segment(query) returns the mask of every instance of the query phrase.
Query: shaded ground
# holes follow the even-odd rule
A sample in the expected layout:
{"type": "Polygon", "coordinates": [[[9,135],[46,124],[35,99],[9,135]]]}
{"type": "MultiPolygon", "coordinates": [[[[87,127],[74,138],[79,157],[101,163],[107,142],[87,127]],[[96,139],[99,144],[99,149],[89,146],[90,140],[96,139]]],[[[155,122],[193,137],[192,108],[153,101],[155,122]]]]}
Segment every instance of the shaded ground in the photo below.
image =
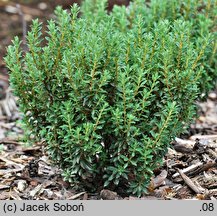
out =
{"type": "MultiPolygon", "coordinates": [[[[17,110],[16,101],[8,87],[8,75],[3,60],[5,53],[5,48],[10,42],[14,35],[22,36],[28,28],[29,24],[33,18],[38,17],[42,21],[53,16],[52,12],[56,4],[61,4],[66,8],[74,1],[60,0],[42,2],[33,0],[25,1],[4,1],[0,0],[0,100],[0,200],[15,199],[84,199],[138,199],[132,196],[127,196],[121,188],[117,190],[118,193],[107,190],[103,190],[93,194],[87,192],[72,189],[68,183],[63,180],[60,174],[61,170],[54,166],[45,153],[43,143],[35,143],[31,146],[27,144],[19,122],[22,116],[17,110]],[[16,5],[17,2],[21,3],[20,10],[16,5]],[[27,29],[25,29],[23,17],[27,24],[27,29]]],[[[217,199],[217,92],[211,92],[207,101],[199,104],[200,109],[199,113],[199,117],[195,124],[192,124],[188,133],[177,139],[172,143],[172,146],[164,160],[164,165],[160,169],[156,171],[149,188],[149,195],[141,198],[140,199],[209,199],[213,200],[217,199]]],[[[123,2],[127,3],[129,1],[119,0],[118,3],[123,2]]]]}

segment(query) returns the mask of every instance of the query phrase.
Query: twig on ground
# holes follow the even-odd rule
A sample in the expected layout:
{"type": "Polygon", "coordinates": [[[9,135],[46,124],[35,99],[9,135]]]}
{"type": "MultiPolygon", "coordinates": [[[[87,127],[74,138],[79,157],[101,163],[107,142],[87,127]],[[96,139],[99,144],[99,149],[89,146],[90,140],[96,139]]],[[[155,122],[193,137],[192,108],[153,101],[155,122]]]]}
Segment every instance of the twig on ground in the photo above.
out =
{"type": "Polygon", "coordinates": [[[201,190],[201,188],[197,187],[191,179],[187,176],[179,169],[177,169],[177,170],[182,178],[186,184],[187,185],[196,193],[199,194],[201,194],[205,191],[201,190]]]}

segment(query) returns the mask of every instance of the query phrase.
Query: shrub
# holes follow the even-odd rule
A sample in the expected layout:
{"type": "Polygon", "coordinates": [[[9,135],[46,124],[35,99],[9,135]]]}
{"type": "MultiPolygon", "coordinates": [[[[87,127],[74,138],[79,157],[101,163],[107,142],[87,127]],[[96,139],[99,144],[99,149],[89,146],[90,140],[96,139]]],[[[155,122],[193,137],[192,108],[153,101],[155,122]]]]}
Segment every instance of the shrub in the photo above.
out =
{"type": "MultiPolygon", "coordinates": [[[[147,29],[151,29],[157,21],[158,22],[164,19],[168,19],[169,21],[173,21],[179,19],[191,22],[192,26],[190,30],[190,39],[194,44],[199,51],[203,45],[203,38],[212,37],[212,39],[208,45],[204,56],[197,62],[203,64],[204,68],[204,73],[201,78],[199,87],[201,93],[207,94],[209,90],[215,88],[217,79],[216,80],[217,72],[217,33],[216,31],[217,27],[216,22],[217,24],[217,4],[216,0],[183,0],[179,1],[175,0],[151,0],[149,4],[142,0],[135,0],[129,5],[129,10],[125,12],[127,17],[130,22],[129,25],[133,25],[136,16],[142,15],[144,18],[144,25],[147,29]]],[[[116,8],[117,12],[120,8],[116,8]]]]}
{"type": "MultiPolygon", "coordinates": [[[[138,15],[143,17],[143,27],[148,31],[152,29],[156,23],[162,20],[166,19],[172,22],[178,19],[186,21],[190,21],[192,25],[190,31],[190,39],[194,44],[196,49],[200,50],[203,45],[203,38],[210,37],[212,38],[205,51],[205,55],[197,62],[203,64],[204,68],[203,76],[202,74],[199,87],[202,97],[202,93],[207,94],[209,90],[215,88],[216,84],[217,66],[217,35],[216,30],[217,26],[216,24],[217,4],[215,0],[183,0],[179,1],[175,0],[152,0],[148,3],[144,0],[133,0],[130,4],[127,10],[123,7],[118,6],[114,6],[113,11],[118,18],[116,21],[117,26],[121,29],[126,31],[133,25],[137,22],[138,15]],[[125,23],[121,23],[121,16],[125,16],[125,23]]],[[[89,19],[96,20],[98,16],[93,16],[94,13],[98,13],[95,0],[86,0],[83,6],[84,13],[85,17],[89,19]]]]}
{"type": "Polygon", "coordinates": [[[172,138],[180,134],[195,114],[194,102],[198,95],[199,82],[204,71],[204,67],[199,62],[206,50],[206,46],[211,42],[209,37],[201,39],[202,46],[200,50],[191,39],[191,32],[192,24],[187,21],[179,20],[172,22],[165,20],[154,24],[153,28],[144,27],[144,15],[136,16],[129,29],[125,27],[129,24],[125,8],[120,7],[109,14],[105,11],[105,1],[98,1],[93,19],[88,12],[87,7],[83,7],[84,15],[78,18],[79,8],[75,4],[71,9],[70,14],[59,7],[55,11],[57,19],[49,21],[47,27],[47,35],[44,42],[41,31],[42,25],[37,20],[33,21],[32,27],[27,37],[29,51],[25,52],[21,49],[21,43],[17,36],[13,41],[13,45],[9,46],[6,61],[7,65],[11,72],[10,80],[15,92],[19,97],[20,108],[24,114],[24,121],[34,135],[46,141],[48,152],[53,161],[63,169],[63,176],[69,181],[88,188],[96,189],[102,187],[111,188],[115,186],[122,186],[130,193],[140,195],[145,193],[154,170],[160,165],[172,138]]]}

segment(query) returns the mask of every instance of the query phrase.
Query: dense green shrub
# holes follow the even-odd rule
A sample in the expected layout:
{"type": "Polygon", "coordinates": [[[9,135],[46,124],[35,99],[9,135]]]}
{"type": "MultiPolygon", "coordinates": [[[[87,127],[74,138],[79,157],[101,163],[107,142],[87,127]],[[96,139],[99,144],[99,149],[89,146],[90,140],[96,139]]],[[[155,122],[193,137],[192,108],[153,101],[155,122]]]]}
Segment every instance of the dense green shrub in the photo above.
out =
{"type": "Polygon", "coordinates": [[[152,29],[144,26],[144,16],[135,16],[130,28],[126,28],[129,24],[129,20],[126,14],[126,8],[117,8],[108,15],[105,9],[105,1],[98,1],[93,17],[89,12],[87,5],[83,7],[84,15],[78,18],[79,9],[75,4],[69,13],[58,7],[56,11],[57,20],[48,22],[46,37],[44,41],[41,31],[42,26],[36,19],[27,37],[29,51],[22,51],[20,40],[16,37],[12,45],[8,47],[8,54],[5,60],[11,72],[10,80],[15,92],[19,97],[20,108],[24,114],[24,121],[33,134],[46,141],[48,151],[51,157],[63,170],[63,174],[67,180],[93,189],[118,185],[126,188],[128,192],[140,195],[145,192],[155,169],[160,165],[172,138],[180,133],[193,117],[195,113],[194,103],[199,93],[200,80],[204,72],[204,66],[198,62],[204,57],[211,37],[200,38],[200,43],[204,45],[199,48],[191,40],[192,23],[181,20],[173,22],[166,20],[155,23],[152,29]]]}
{"type": "MultiPolygon", "coordinates": [[[[127,10],[123,7],[115,6],[113,12],[118,18],[115,23],[123,30],[127,30],[128,29],[137,22],[138,15],[143,17],[143,25],[147,30],[147,31],[154,27],[155,24],[162,20],[166,19],[173,22],[178,19],[186,21],[190,21],[192,25],[190,31],[190,39],[194,44],[196,49],[200,50],[203,45],[203,38],[210,37],[212,38],[206,49],[206,53],[202,56],[204,57],[199,59],[198,63],[203,65],[205,69],[203,74],[200,80],[200,84],[199,86],[201,94],[203,93],[207,94],[209,90],[214,88],[216,86],[217,62],[217,31],[216,33],[217,25],[217,0],[153,0],[149,1],[141,0],[133,0],[130,4],[127,10]],[[121,23],[121,16],[125,16],[125,23],[121,23]]],[[[95,21],[100,16],[93,16],[94,13],[99,13],[95,6],[97,1],[93,0],[86,0],[83,6],[84,14],[86,18],[91,19],[95,21]]],[[[104,1],[101,1],[102,6],[104,1]]]]}
{"type": "Polygon", "coordinates": [[[177,19],[180,19],[191,22],[192,26],[190,30],[191,34],[190,40],[196,45],[196,49],[200,50],[203,45],[203,38],[212,37],[212,39],[209,44],[205,52],[206,52],[204,56],[197,62],[203,64],[204,68],[204,73],[201,78],[199,87],[201,93],[207,94],[209,90],[214,88],[216,86],[217,66],[217,23],[217,0],[179,0],[181,1],[173,0],[151,0],[149,4],[142,0],[136,0],[129,6],[129,10],[125,13],[131,23],[128,25],[133,25],[136,16],[142,15],[144,18],[144,27],[149,29],[153,27],[155,23],[161,20],[166,19],[173,21],[177,19]]]}

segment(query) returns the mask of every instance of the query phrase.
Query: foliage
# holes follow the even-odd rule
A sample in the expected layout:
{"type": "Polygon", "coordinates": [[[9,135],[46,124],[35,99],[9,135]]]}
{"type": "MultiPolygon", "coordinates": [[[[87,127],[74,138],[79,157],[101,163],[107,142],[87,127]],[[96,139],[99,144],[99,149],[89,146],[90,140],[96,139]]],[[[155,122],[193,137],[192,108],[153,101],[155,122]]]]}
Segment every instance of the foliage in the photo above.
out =
{"type": "Polygon", "coordinates": [[[151,29],[155,24],[157,22],[164,19],[168,19],[169,21],[173,21],[179,19],[191,22],[192,26],[190,30],[191,31],[191,35],[190,39],[194,44],[201,54],[205,53],[202,58],[198,59],[198,64],[203,64],[204,68],[204,73],[201,78],[199,87],[201,93],[207,94],[209,90],[214,88],[216,86],[217,64],[217,31],[216,33],[217,25],[217,0],[183,0],[179,1],[175,0],[151,0],[149,5],[143,0],[134,0],[134,2],[129,6],[129,10],[126,12],[131,25],[133,25],[136,16],[142,15],[144,18],[144,27],[151,29]],[[204,46],[203,39],[207,37],[211,38],[206,50],[200,49],[204,46]]]}
{"type": "Polygon", "coordinates": [[[159,167],[166,152],[172,137],[179,135],[195,114],[195,108],[194,103],[199,94],[200,80],[205,71],[199,60],[204,58],[208,46],[210,42],[210,37],[200,37],[200,43],[204,45],[199,49],[196,43],[191,40],[193,23],[182,20],[173,21],[163,20],[156,23],[152,27],[144,26],[146,17],[141,14],[134,17],[133,23],[128,19],[126,7],[115,7],[113,11],[108,14],[105,9],[106,1],[97,0],[97,6],[94,10],[94,16],[90,14],[88,4],[83,6],[83,15],[78,19],[79,7],[75,4],[69,13],[58,7],[55,12],[57,19],[48,21],[47,29],[47,37],[43,37],[41,32],[42,24],[37,20],[33,21],[32,27],[27,37],[28,45],[28,52],[22,50],[20,41],[17,36],[8,48],[8,53],[5,59],[11,74],[10,79],[15,92],[19,99],[20,108],[24,114],[24,121],[33,134],[47,143],[47,150],[52,158],[63,170],[63,174],[67,180],[85,187],[95,189],[103,186],[109,188],[116,186],[125,187],[129,192],[139,196],[145,193],[154,170],[159,167]]]}

